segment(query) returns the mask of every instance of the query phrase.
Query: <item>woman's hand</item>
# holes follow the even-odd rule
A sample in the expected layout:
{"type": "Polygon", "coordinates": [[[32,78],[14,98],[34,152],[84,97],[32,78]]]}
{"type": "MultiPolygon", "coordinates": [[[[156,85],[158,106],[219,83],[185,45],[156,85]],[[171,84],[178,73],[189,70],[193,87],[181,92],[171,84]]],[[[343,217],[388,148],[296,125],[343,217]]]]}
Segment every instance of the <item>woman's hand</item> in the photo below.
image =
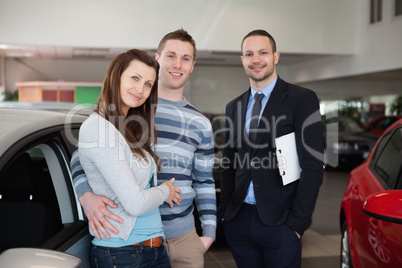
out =
{"type": "Polygon", "coordinates": [[[161,183],[167,185],[169,188],[169,197],[164,201],[169,204],[172,209],[173,209],[174,205],[173,202],[177,204],[178,205],[180,205],[181,199],[180,195],[182,192],[180,189],[172,185],[174,184],[175,179],[173,178],[168,181],[161,183]]]}

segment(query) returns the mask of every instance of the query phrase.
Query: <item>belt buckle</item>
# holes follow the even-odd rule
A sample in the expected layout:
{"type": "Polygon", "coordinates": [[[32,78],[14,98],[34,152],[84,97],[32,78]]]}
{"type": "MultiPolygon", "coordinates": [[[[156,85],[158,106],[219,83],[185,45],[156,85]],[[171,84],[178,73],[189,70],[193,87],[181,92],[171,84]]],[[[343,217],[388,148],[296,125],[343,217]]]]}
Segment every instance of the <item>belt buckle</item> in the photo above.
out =
{"type": "Polygon", "coordinates": [[[150,245],[151,248],[156,248],[160,246],[161,245],[160,241],[160,237],[155,237],[157,238],[151,238],[150,245]],[[155,243],[158,245],[154,245],[154,241],[155,243]]]}
{"type": "Polygon", "coordinates": [[[154,245],[154,241],[156,241],[152,238],[151,237],[151,242],[149,246],[152,248],[156,248],[154,245]]]}

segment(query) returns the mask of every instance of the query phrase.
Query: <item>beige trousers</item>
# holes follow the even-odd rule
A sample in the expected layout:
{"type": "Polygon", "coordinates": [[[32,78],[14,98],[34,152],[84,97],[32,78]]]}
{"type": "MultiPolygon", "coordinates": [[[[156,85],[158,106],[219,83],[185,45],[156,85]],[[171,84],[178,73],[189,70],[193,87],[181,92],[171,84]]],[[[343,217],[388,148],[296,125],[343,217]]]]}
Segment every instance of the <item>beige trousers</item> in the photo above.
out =
{"type": "Polygon", "coordinates": [[[204,255],[206,251],[203,243],[198,235],[194,229],[187,234],[174,238],[170,239],[166,239],[164,242],[172,267],[173,268],[204,268],[204,255]]]}

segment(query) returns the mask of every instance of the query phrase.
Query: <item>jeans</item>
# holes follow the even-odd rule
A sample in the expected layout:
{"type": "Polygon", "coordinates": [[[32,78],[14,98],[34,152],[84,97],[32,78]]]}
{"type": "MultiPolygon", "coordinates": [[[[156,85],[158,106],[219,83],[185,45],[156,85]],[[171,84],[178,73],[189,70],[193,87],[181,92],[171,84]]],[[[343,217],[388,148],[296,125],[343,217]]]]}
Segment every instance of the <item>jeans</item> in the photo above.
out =
{"type": "Polygon", "coordinates": [[[115,248],[97,246],[93,245],[91,252],[91,267],[94,268],[141,268],[150,267],[167,268],[171,268],[171,266],[167,253],[165,246],[162,244],[159,248],[154,248],[146,247],[142,245],[138,246],[133,246],[133,245],[115,248]]]}

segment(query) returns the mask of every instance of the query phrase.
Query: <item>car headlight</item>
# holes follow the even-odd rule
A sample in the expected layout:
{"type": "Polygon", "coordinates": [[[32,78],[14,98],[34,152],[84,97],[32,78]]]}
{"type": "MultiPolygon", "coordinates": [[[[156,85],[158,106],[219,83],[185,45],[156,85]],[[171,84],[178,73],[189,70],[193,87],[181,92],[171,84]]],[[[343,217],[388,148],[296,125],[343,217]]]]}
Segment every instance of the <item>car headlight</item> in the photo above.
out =
{"type": "Polygon", "coordinates": [[[335,142],[334,141],[333,146],[334,151],[338,151],[336,152],[343,151],[347,151],[352,149],[353,147],[353,145],[347,142],[335,142]]]}

